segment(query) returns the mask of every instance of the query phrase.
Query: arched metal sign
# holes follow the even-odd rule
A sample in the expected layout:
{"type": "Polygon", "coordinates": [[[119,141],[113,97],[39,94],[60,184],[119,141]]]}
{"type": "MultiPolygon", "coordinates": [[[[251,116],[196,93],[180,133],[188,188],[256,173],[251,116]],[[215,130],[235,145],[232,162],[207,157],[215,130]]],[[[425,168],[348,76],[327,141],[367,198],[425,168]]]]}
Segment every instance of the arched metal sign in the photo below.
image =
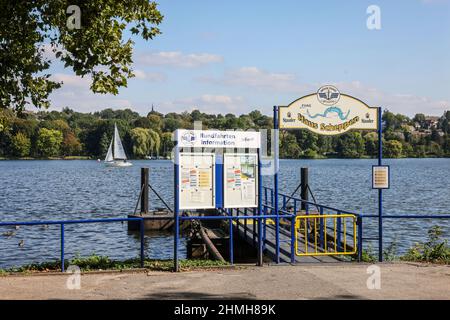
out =
{"type": "Polygon", "coordinates": [[[364,130],[376,130],[378,126],[378,115],[377,108],[373,108],[358,99],[348,95],[340,93],[336,87],[329,85],[320,88],[316,93],[305,96],[296,100],[286,107],[279,107],[279,129],[307,129],[315,133],[323,135],[334,135],[343,133],[353,129],[364,130]]]}
{"type": "MultiPolygon", "coordinates": [[[[378,130],[378,163],[377,168],[385,167],[382,164],[382,128],[381,121],[382,113],[381,108],[370,107],[360,100],[351,96],[345,94],[341,94],[335,86],[329,85],[325,85],[318,89],[317,93],[310,94],[296,100],[287,106],[274,106],[274,129],[306,129],[312,132],[322,135],[336,135],[344,133],[350,130],[378,130]]],[[[378,249],[379,257],[379,261],[383,261],[383,230],[382,223],[383,219],[382,204],[382,192],[383,188],[378,188],[378,239],[379,245],[378,249]]],[[[278,134],[275,134],[275,168],[274,181],[275,203],[275,213],[278,214],[278,175],[279,165],[278,161],[279,157],[279,139],[278,134]]],[[[385,181],[385,185],[389,185],[389,181],[385,181]]]]}

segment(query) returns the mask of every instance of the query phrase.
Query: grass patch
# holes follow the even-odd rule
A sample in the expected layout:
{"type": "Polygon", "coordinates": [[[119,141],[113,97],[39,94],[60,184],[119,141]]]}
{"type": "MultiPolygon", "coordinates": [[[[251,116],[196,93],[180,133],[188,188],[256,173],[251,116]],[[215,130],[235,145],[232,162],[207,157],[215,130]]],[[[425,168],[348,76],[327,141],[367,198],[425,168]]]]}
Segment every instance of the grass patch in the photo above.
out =
{"type": "MultiPolygon", "coordinates": [[[[66,270],[70,266],[76,265],[83,271],[114,270],[137,269],[141,267],[139,258],[130,259],[121,261],[119,260],[113,260],[106,256],[101,256],[93,254],[87,257],[83,257],[77,256],[70,260],[65,260],[65,266],[66,270]]],[[[46,272],[53,272],[61,270],[61,260],[51,262],[35,263],[11,268],[4,270],[0,269],[0,276],[10,273],[23,273],[46,272]]],[[[229,263],[212,260],[179,260],[180,270],[185,271],[192,270],[198,268],[215,268],[227,266],[230,264],[229,263]]],[[[173,271],[173,260],[166,260],[144,259],[144,268],[153,271],[173,271]]]]}
{"type": "Polygon", "coordinates": [[[433,226],[428,232],[428,241],[424,243],[418,243],[408,250],[406,254],[400,257],[400,260],[406,261],[423,262],[428,262],[446,264],[450,264],[450,248],[446,239],[442,239],[442,230],[440,226],[433,226]]]}
{"type": "Polygon", "coordinates": [[[87,160],[92,159],[88,156],[66,156],[61,158],[64,160],[87,160]]]}

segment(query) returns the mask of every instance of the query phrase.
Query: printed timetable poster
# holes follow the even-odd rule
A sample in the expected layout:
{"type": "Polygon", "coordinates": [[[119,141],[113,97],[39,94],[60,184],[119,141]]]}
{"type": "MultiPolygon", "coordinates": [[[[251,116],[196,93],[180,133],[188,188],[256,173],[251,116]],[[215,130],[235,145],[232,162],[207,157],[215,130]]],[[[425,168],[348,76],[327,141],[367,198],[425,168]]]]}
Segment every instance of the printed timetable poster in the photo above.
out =
{"type": "Polygon", "coordinates": [[[180,209],[200,209],[215,208],[214,180],[215,160],[215,154],[181,154],[180,157],[179,182],[180,193],[180,201],[179,205],[180,209]]]}
{"type": "Polygon", "coordinates": [[[258,183],[257,179],[258,165],[258,154],[224,154],[224,208],[257,207],[258,202],[257,197],[258,183]]]}

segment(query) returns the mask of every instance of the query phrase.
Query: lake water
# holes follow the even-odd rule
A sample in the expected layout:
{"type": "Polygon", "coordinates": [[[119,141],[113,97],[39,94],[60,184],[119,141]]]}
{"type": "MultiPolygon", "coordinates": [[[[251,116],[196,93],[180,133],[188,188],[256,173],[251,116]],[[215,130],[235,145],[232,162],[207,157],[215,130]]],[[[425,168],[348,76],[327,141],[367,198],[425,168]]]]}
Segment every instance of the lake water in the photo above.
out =
{"type": "MultiPolygon", "coordinates": [[[[0,221],[66,220],[75,219],[125,217],[134,211],[139,193],[140,167],[150,166],[150,182],[169,203],[173,203],[173,166],[171,161],[133,161],[134,166],[130,168],[107,168],[101,163],[94,161],[0,161],[0,221]]],[[[299,183],[301,166],[309,167],[310,184],[318,203],[364,214],[377,214],[377,191],[371,189],[371,167],[377,160],[354,160],[330,159],[326,160],[282,160],[280,164],[280,191],[290,194],[299,183]]],[[[391,189],[384,191],[384,214],[450,214],[450,159],[397,159],[384,161],[391,166],[391,189]]],[[[116,259],[135,258],[139,252],[139,239],[136,234],[128,232],[126,223],[71,225],[66,226],[66,259],[78,254],[87,255],[95,252],[116,259]]],[[[38,226],[23,226],[11,237],[1,235],[12,228],[0,227],[0,268],[34,262],[59,259],[59,226],[42,227],[38,226]],[[17,245],[22,240],[26,243],[22,248],[17,245]]],[[[385,246],[396,239],[401,253],[414,242],[424,241],[431,226],[437,224],[442,226],[448,239],[450,232],[450,220],[407,220],[385,219],[385,246]]],[[[171,258],[173,251],[173,235],[156,233],[146,236],[145,248],[147,256],[154,258],[171,258]]],[[[365,219],[364,224],[364,235],[369,237],[376,236],[376,219],[365,219]]],[[[152,193],[150,197],[151,207],[164,207],[152,193]]],[[[264,177],[264,185],[271,185],[272,177],[264,177]]],[[[186,256],[184,250],[180,256],[186,256]]]]}

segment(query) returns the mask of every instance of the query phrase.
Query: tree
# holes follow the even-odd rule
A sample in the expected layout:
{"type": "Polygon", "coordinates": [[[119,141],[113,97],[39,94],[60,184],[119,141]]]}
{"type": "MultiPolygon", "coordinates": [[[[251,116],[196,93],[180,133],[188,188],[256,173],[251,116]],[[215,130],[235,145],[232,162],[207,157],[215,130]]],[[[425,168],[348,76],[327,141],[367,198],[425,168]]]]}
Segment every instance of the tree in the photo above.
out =
{"type": "Polygon", "coordinates": [[[108,149],[111,141],[111,138],[108,136],[107,132],[104,132],[101,137],[99,144],[100,150],[100,154],[102,155],[106,155],[108,149]]]}
{"type": "Polygon", "coordinates": [[[377,133],[373,132],[369,132],[364,136],[365,144],[365,150],[366,154],[372,157],[374,157],[378,155],[378,137],[377,133]]]}
{"type": "Polygon", "coordinates": [[[41,128],[38,134],[37,146],[37,150],[40,155],[44,157],[48,157],[57,156],[59,153],[62,141],[63,141],[63,135],[61,131],[51,129],[41,128]]]}
{"type": "Polygon", "coordinates": [[[364,141],[362,137],[360,132],[350,132],[342,135],[338,141],[336,149],[340,157],[349,158],[358,158],[364,155],[365,148],[364,141]]]}
{"type": "Polygon", "coordinates": [[[12,154],[15,156],[20,157],[24,157],[29,155],[30,153],[31,142],[29,138],[24,134],[20,132],[19,132],[11,138],[11,144],[12,154]]]}
{"type": "Polygon", "coordinates": [[[413,121],[419,123],[419,124],[422,128],[425,123],[426,118],[424,114],[420,113],[414,116],[413,121]]]}
{"type": "Polygon", "coordinates": [[[383,153],[385,157],[390,158],[398,158],[402,156],[403,152],[403,147],[402,143],[396,140],[391,140],[383,143],[383,153]]]}
{"type": "Polygon", "coordinates": [[[155,131],[151,129],[150,128],[148,132],[149,136],[149,150],[150,154],[159,154],[159,152],[161,144],[161,139],[158,133],[155,131]]]}
{"type": "Polygon", "coordinates": [[[125,38],[124,34],[138,35],[147,41],[160,33],[157,27],[162,21],[163,17],[157,9],[157,4],[151,1],[133,0],[124,1],[98,0],[85,1],[77,0],[70,1],[62,0],[36,0],[34,1],[2,1],[0,13],[0,69],[0,107],[12,107],[20,111],[30,102],[38,108],[49,106],[49,96],[52,91],[60,87],[61,83],[51,80],[48,70],[51,63],[46,52],[49,48],[64,65],[73,69],[77,76],[87,76],[92,79],[91,88],[93,92],[118,94],[118,88],[127,86],[127,79],[133,76],[132,65],[133,41],[125,38]],[[82,17],[75,17],[66,13],[70,5],[77,5],[82,17]],[[80,29],[72,23],[73,19],[80,20],[80,29]]]}
{"type": "Polygon", "coordinates": [[[162,125],[162,121],[161,117],[155,114],[150,114],[149,116],[148,114],[149,124],[149,128],[158,132],[161,130],[162,125]]]}
{"type": "Polygon", "coordinates": [[[64,155],[80,155],[82,151],[82,146],[80,142],[73,132],[69,132],[68,133],[64,135],[64,138],[62,144],[62,151],[64,155]]]}
{"type": "Polygon", "coordinates": [[[171,152],[175,144],[173,140],[172,142],[172,132],[164,132],[161,136],[162,154],[163,156],[167,157],[171,152]]]}
{"type": "Polygon", "coordinates": [[[135,128],[131,130],[130,135],[132,143],[132,151],[135,156],[139,158],[143,158],[149,154],[149,142],[150,138],[148,129],[140,128],[135,128]]]}
{"type": "Polygon", "coordinates": [[[301,153],[301,150],[294,135],[290,133],[286,133],[285,135],[280,136],[280,157],[283,158],[299,158],[301,153]]]}

